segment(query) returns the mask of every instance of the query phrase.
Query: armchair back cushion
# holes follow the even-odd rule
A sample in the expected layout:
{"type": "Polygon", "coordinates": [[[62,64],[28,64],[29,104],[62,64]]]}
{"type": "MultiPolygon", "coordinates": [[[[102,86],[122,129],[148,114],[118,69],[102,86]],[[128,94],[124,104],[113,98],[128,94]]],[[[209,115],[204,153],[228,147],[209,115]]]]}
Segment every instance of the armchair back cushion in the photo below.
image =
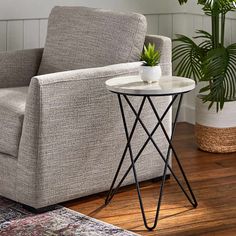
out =
{"type": "Polygon", "coordinates": [[[69,70],[78,69],[98,67],[114,64],[138,61],[143,48],[147,26],[145,16],[135,13],[129,13],[115,12],[106,10],[82,7],[60,7],[56,6],[52,11],[49,18],[48,30],[46,42],[41,63],[38,74],[45,74],[69,70]]]}

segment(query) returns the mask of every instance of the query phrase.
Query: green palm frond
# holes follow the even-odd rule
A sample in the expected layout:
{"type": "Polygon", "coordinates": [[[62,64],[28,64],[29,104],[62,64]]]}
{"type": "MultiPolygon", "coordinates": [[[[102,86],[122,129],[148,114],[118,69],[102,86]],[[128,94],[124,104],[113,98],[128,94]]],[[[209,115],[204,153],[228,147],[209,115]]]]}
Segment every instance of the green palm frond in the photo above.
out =
{"type": "Polygon", "coordinates": [[[209,51],[212,47],[213,49],[213,44],[212,35],[209,33],[203,30],[197,30],[196,33],[198,35],[192,38],[197,39],[203,39],[203,40],[199,45],[199,47],[206,51],[209,51]]]}
{"type": "Polygon", "coordinates": [[[188,0],[178,0],[181,5],[185,3],[187,3],[188,0]]]}
{"type": "MultiPolygon", "coordinates": [[[[227,12],[235,10],[235,8],[236,0],[198,0],[197,2],[198,4],[203,6],[203,8],[202,8],[205,13],[205,14],[210,15],[218,14],[221,13],[226,14],[227,12]]],[[[178,0],[178,1],[181,5],[188,2],[188,0],[178,0]]]]}
{"type": "Polygon", "coordinates": [[[202,64],[202,68],[204,76],[201,79],[201,81],[208,81],[209,85],[204,87],[200,91],[201,93],[207,91],[209,92],[203,99],[204,102],[210,102],[210,109],[215,102],[217,111],[223,108],[224,102],[230,100],[234,100],[236,97],[236,75],[235,77],[236,71],[236,44],[233,44],[225,48],[224,47],[220,48],[211,50],[205,58],[202,64]]]}
{"type": "Polygon", "coordinates": [[[179,60],[179,61],[175,69],[176,72],[177,70],[177,75],[180,76],[184,76],[189,78],[192,77],[196,81],[200,80],[202,76],[201,69],[201,61],[205,54],[205,52],[203,49],[196,45],[194,41],[187,37],[183,35],[177,35],[177,39],[172,40],[179,43],[176,47],[173,48],[173,61],[179,60]]]}
{"type": "Polygon", "coordinates": [[[205,39],[212,40],[212,36],[209,32],[202,30],[197,30],[196,33],[198,36],[193,37],[196,38],[200,38],[205,39]]]}
{"type": "MultiPolygon", "coordinates": [[[[175,39],[179,44],[173,48],[173,61],[178,61],[176,69],[178,75],[189,77],[193,77],[197,82],[208,82],[208,84],[199,91],[205,95],[202,98],[204,102],[210,102],[209,109],[216,103],[216,110],[218,111],[223,108],[225,101],[232,100],[236,100],[236,43],[225,48],[225,34],[226,14],[230,11],[234,11],[236,8],[236,0],[196,0],[198,4],[202,5],[202,9],[206,15],[211,16],[212,29],[211,34],[202,30],[197,30],[195,39],[200,39],[201,42],[197,45],[194,41],[187,37],[182,35],[177,35],[177,39],[175,39]]],[[[178,0],[180,4],[188,3],[188,0],[178,0]]]]}
{"type": "Polygon", "coordinates": [[[226,72],[228,79],[229,83],[231,84],[230,91],[229,100],[233,100],[236,99],[236,43],[233,44],[227,47],[228,55],[229,58],[228,65],[226,72]]]}
{"type": "Polygon", "coordinates": [[[236,1],[234,0],[217,0],[217,3],[220,10],[220,14],[221,13],[225,14],[230,11],[234,11],[235,9],[235,5],[236,1]]]}

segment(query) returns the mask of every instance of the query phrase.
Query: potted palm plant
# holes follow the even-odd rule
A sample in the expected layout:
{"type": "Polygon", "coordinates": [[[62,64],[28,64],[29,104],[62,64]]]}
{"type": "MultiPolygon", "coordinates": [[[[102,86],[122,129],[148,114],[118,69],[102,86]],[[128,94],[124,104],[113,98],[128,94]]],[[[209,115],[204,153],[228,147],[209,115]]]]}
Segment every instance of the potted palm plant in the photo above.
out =
{"type": "Polygon", "coordinates": [[[157,49],[156,51],[156,47],[154,43],[153,44],[149,43],[147,47],[145,45],[143,52],[141,56],[141,59],[144,63],[142,67],[141,68],[141,78],[143,81],[148,83],[157,82],[160,78],[162,74],[160,64],[159,66],[160,58],[160,53],[157,49]]]}
{"type": "MultiPolygon", "coordinates": [[[[207,16],[211,17],[212,31],[208,32],[201,30],[197,30],[195,39],[201,39],[201,42],[198,44],[192,39],[183,35],[177,35],[174,41],[178,43],[173,49],[173,61],[177,61],[176,71],[179,76],[192,77],[196,82],[200,82],[202,86],[196,100],[196,138],[198,146],[203,150],[213,152],[236,152],[236,43],[229,45],[225,45],[225,30],[226,14],[231,11],[234,11],[236,7],[236,0],[198,0],[198,4],[202,5],[202,10],[207,16]]],[[[185,3],[189,0],[178,0],[181,5],[185,3]]]]}

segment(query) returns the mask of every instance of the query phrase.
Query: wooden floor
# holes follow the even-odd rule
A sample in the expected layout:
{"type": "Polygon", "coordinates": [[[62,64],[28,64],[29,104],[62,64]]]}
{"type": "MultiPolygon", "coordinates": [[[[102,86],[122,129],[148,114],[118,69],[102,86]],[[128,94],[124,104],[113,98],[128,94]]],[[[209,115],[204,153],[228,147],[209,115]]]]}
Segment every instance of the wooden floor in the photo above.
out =
{"type": "MultiPolygon", "coordinates": [[[[95,196],[84,198],[63,204],[72,209],[106,222],[113,224],[141,235],[180,236],[196,235],[213,236],[232,236],[236,235],[236,153],[227,155],[219,154],[211,154],[198,150],[194,142],[193,131],[194,133],[194,126],[184,123],[180,123],[177,128],[175,140],[175,146],[178,153],[181,153],[181,159],[199,204],[197,209],[192,208],[181,191],[177,186],[175,180],[172,178],[166,182],[163,201],[158,226],[154,231],[148,232],[144,228],[135,187],[131,186],[122,189],[122,191],[116,195],[111,203],[107,207],[103,207],[105,194],[99,194],[95,196]]],[[[156,197],[159,190],[159,183],[150,182],[142,183],[142,193],[149,221],[152,222],[155,213],[156,205],[156,197]]],[[[176,165],[174,162],[174,170],[177,171],[176,165]]]]}

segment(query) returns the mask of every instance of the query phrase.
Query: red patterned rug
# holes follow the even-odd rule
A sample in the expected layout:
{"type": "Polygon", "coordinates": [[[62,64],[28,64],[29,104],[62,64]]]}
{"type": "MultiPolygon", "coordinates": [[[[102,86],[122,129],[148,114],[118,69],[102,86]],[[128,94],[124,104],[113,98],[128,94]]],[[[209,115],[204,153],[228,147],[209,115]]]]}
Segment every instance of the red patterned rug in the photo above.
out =
{"type": "Polygon", "coordinates": [[[0,197],[0,236],[58,236],[56,235],[65,236],[131,236],[138,235],[122,229],[79,213],[63,207],[59,206],[54,210],[45,213],[39,214],[33,214],[22,208],[23,207],[19,204],[4,198],[0,197]]]}

